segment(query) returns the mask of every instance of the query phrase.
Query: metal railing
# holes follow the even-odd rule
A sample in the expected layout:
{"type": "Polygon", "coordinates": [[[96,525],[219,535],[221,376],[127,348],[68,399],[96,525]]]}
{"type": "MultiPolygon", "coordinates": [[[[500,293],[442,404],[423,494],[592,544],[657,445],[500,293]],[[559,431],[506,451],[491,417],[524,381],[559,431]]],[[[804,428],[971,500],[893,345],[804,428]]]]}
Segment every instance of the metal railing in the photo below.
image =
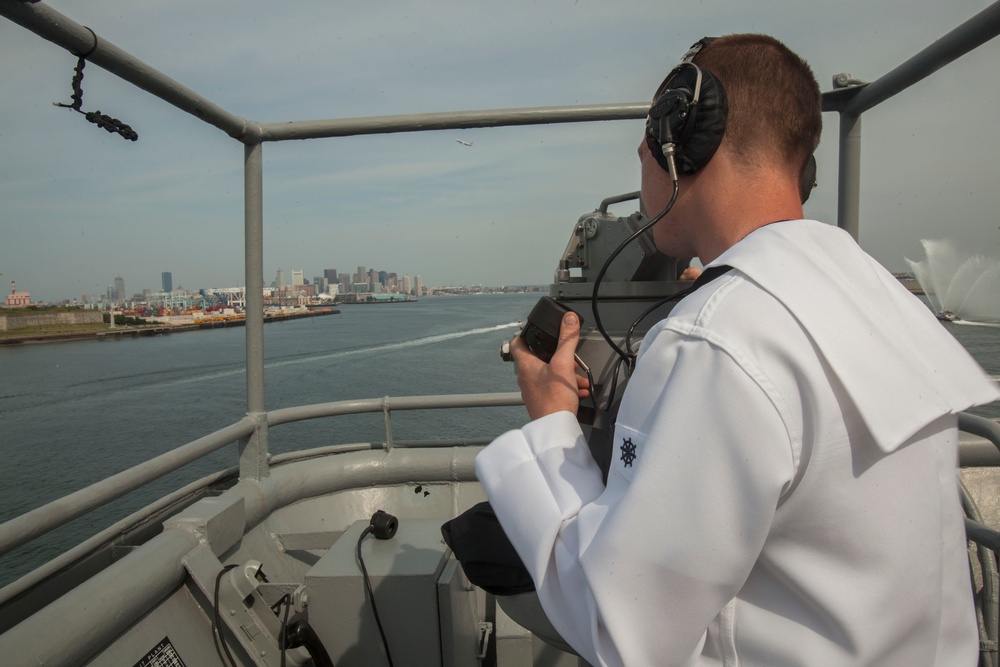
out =
{"type": "MultiPolygon", "coordinates": [[[[976,544],[976,554],[982,580],[982,587],[978,594],[976,601],[980,626],[980,664],[984,667],[996,667],[1000,661],[1000,597],[1000,575],[997,564],[997,556],[1000,552],[1000,532],[986,525],[974,499],[964,484],[960,482],[963,509],[966,514],[965,524],[967,538],[976,544]]],[[[984,438],[1000,451],[1000,424],[983,417],[962,413],[959,417],[959,427],[961,431],[984,438]]]]}
{"type": "Polygon", "coordinates": [[[861,114],[929,76],[938,70],[1000,34],[1000,2],[996,2],[942,37],[893,70],[873,82],[838,89],[824,95],[824,111],[837,111],[840,116],[838,195],[838,226],[845,229],[857,240],[859,232],[861,151],[861,114]]]}
{"type": "MultiPolygon", "coordinates": [[[[213,452],[252,436],[258,425],[248,416],[237,422],[66,496],[30,511],[0,525],[0,556],[5,554],[83,515],[213,452]]],[[[374,398],[333,402],[280,409],[265,414],[265,427],[305,420],[353,414],[383,413],[387,447],[394,447],[391,417],[393,411],[502,407],[522,405],[520,394],[513,392],[490,394],[442,395],[374,398]]]]}

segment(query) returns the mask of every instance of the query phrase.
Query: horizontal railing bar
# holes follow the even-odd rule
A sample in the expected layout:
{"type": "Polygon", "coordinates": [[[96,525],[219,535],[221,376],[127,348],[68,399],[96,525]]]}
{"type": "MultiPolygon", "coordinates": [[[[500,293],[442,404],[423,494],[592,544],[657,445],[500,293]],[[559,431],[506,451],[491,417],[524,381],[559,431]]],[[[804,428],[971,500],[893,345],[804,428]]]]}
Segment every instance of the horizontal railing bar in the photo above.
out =
{"type": "Polygon", "coordinates": [[[251,434],[255,423],[247,416],[238,422],[98,482],[26,513],[0,525],[0,556],[68,522],[202,457],[251,434]]]}
{"type": "MultiPolygon", "coordinates": [[[[357,451],[388,450],[387,442],[367,442],[345,443],[324,446],[281,454],[273,455],[269,461],[272,468],[288,463],[357,451]]],[[[464,447],[482,447],[490,443],[495,438],[488,437],[484,438],[470,438],[431,440],[393,440],[393,448],[426,449],[464,447]]]]}
{"type": "Polygon", "coordinates": [[[973,440],[963,439],[958,443],[959,459],[959,467],[1000,467],[1000,452],[994,444],[984,438],[973,440]]]}
{"type": "Polygon", "coordinates": [[[264,123],[260,125],[260,141],[278,141],[423,131],[545,124],[644,119],[650,107],[647,103],[634,103],[585,105],[431,113],[353,118],[264,123]]]}
{"type": "Polygon", "coordinates": [[[491,437],[489,438],[475,438],[456,440],[393,440],[393,448],[427,449],[455,447],[463,447],[486,446],[495,439],[491,437]]]}
{"type": "Polygon", "coordinates": [[[222,470],[195,481],[159,499],[119,521],[21,577],[15,581],[0,588],[0,606],[27,591],[42,581],[91,554],[135,526],[140,521],[148,521],[149,517],[161,512],[206,488],[227,478],[236,476],[238,469],[234,467],[227,470],[222,470]]]}
{"type": "Polygon", "coordinates": [[[1000,425],[990,419],[965,412],[961,412],[958,417],[958,427],[960,431],[984,438],[991,442],[1000,451],[1000,425]]]}
{"type": "Polygon", "coordinates": [[[857,116],[904,90],[1000,34],[1000,0],[954,29],[891,71],[862,88],[843,108],[843,113],[852,116],[857,116]]]}
{"type": "Polygon", "coordinates": [[[323,403],[279,409],[267,412],[268,427],[291,422],[339,415],[408,410],[514,406],[523,404],[519,392],[505,393],[440,395],[374,398],[323,403]]]}

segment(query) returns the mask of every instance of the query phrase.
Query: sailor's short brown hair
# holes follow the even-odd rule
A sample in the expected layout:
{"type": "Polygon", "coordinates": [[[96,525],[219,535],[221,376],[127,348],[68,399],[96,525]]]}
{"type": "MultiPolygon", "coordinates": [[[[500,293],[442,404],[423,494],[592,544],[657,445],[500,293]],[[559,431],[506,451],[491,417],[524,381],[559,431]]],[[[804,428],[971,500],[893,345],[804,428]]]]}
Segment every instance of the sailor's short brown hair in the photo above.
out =
{"type": "Polygon", "coordinates": [[[694,56],[694,62],[716,76],[723,83],[729,102],[729,112],[724,140],[737,158],[749,166],[775,160],[800,170],[818,146],[822,129],[822,103],[820,91],[812,70],[804,60],[775,38],[759,34],[733,34],[713,40],[694,56]]]}

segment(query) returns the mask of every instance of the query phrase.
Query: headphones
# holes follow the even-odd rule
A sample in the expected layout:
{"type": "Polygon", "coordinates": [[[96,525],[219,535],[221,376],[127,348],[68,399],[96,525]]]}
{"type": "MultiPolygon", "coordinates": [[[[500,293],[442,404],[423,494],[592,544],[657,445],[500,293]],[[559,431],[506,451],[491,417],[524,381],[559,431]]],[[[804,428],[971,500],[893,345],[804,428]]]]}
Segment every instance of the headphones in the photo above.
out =
{"type": "Polygon", "coordinates": [[[670,163],[672,154],[680,172],[689,176],[706,165],[719,147],[725,132],[728,109],[728,100],[722,83],[710,72],[699,67],[693,61],[694,56],[716,38],[706,37],[695,43],[680,62],[667,76],[659,88],[647,118],[647,140],[653,156],[663,169],[672,173],[670,163]]]}
{"type": "MultiPolygon", "coordinates": [[[[707,164],[720,146],[725,132],[728,115],[728,99],[722,82],[710,72],[701,68],[693,62],[694,56],[717,38],[704,37],[693,45],[659,87],[647,118],[646,140],[653,157],[664,170],[673,175],[671,160],[675,162],[677,169],[685,175],[693,174],[707,164]]],[[[804,166],[800,178],[800,198],[804,204],[816,185],[816,156],[811,154],[804,166]]]]}

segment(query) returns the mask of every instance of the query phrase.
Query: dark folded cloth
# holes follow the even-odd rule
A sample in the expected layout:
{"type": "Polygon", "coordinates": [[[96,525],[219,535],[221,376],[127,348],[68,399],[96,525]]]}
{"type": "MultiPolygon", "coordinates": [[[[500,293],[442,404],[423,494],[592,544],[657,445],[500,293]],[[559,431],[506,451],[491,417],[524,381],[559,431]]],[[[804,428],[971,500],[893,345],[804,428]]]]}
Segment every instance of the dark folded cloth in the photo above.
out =
{"type": "Polygon", "coordinates": [[[535,586],[516,551],[504,532],[489,502],[482,502],[442,525],[441,530],[445,541],[457,558],[470,582],[495,595],[504,596],[534,591],[535,586]]]}

